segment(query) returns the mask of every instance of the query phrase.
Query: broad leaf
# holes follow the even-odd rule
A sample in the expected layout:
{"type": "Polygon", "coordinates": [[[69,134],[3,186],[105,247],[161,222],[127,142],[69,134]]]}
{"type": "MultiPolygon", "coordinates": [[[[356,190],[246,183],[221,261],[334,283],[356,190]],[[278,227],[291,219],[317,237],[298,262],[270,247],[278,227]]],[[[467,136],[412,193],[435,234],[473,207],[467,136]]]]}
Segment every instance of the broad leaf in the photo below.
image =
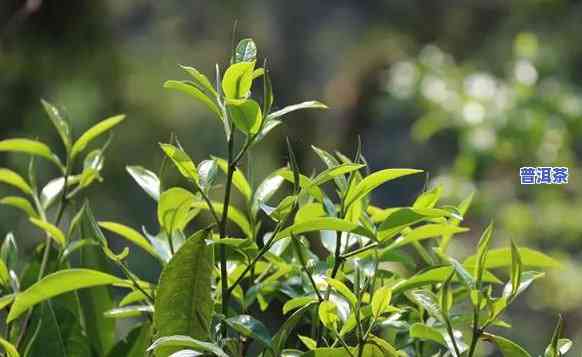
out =
{"type": "Polygon", "coordinates": [[[531,357],[531,355],[519,345],[512,341],[503,337],[495,335],[488,333],[484,333],[482,339],[495,343],[499,349],[502,353],[504,357],[531,357]]]}
{"type": "Polygon", "coordinates": [[[55,163],[60,167],[63,166],[58,158],[51,150],[47,145],[41,142],[34,140],[22,138],[16,138],[14,139],[8,139],[0,141],[0,152],[4,151],[11,152],[18,152],[43,157],[55,163]]]}
{"type": "Polygon", "coordinates": [[[0,345],[3,349],[7,356],[8,357],[20,357],[19,353],[16,349],[14,345],[2,338],[0,338],[0,345]]]}
{"type": "MultiPolygon", "coordinates": [[[[519,253],[524,267],[553,268],[560,267],[560,263],[556,260],[538,251],[527,248],[519,248],[519,253]]],[[[489,250],[484,268],[491,269],[511,266],[512,262],[511,255],[511,248],[502,248],[498,249],[489,250]]],[[[477,256],[471,256],[462,263],[467,267],[475,267],[477,256]]]]}
{"type": "Polygon", "coordinates": [[[73,158],[87,147],[88,144],[101,135],[107,132],[119,124],[125,119],[125,115],[118,115],[106,119],[100,122],[92,127],[83,134],[80,138],[76,140],[72,148],[71,155],[73,158]]]}
{"type": "Polygon", "coordinates": [[[391,299],[392,295],[392,290],[389,286],[384,286],[374,292],[371,302],[372,309],[372,313],[375,318],[377,318],[387,311],[390,304],[391,299]]]}
{"type": "MultiPolygon", "coordinates": [[[[187,240],[165,267],[160,277],[156,295],[154,319],[154,323],[159,336],[165,337],[176,335],[188,336],[201,340],[209,340],[210,322],[214,309],[211,286],[212,277],[214,270],[214,260],[211,248],[206,245],[205,240],[210,232],[205,230],[199,232],[187,240]]],[[[159,351],[159,355],[165,356],[180,349],[174,348],[163,348],[159,351]]]]}
{"type": "Polygon", "coordinates": [[[468,231],[468,229],[463,227],[458,227],[453,225],[445,224],[426,224],[412,230],[406,233],[391,244],[390,244],[388,248],[389,250],[401,247],[408,244],[431,238],[439,237],[445,235],[460,233],[468,231]]]}
{"type": "Polygon", "coordinates": [[[35,209],[30,202],[26,199],[21,197],[13,196],[8,196],[0,199],[0,204],[11,206],[21,210],[27,214],[27,216],[34,218],[39,218],[39,216],[35,209]]]}
{"type": "Polygon", "coordinates": [[[109,285],[119,283],[123,283],[124,280],[108,274],[93,270],[87,269],[68,269],[49,274],[26,290],[18,294],[11,308],[7,318],[7,322],[13,321],[30,308],[41,302],[64,293],[94,286],[109,285]]]}
{"type": "Polygon", "coordinates": [[[208,192],[214,183],[216,179],[218,168],[216,160],[203,160],[198,166],[198,170],[200,181],[200,187],[204,192],[208,192]]]}
{"type": "Polygon", "coordinates": [[[43,230],[56,242],[61,246],[64,246],[66,243],[66,239],[64,235],[59,228],[47,222],[37,218],[31,217],[29,219],[31,223],[43,230]]]}
{"type": "Polygon", "coordinates": [[[298,235],[309,232],[326,230],[347,232],[364,236],[373,239],[375,238],[374,234],[364,227],[341,219],[329,217],[324,217],[298,223],[290,226],[278,233],[275,239],[277,240],[292,235],[290,234],[298,235]]]}
{"type": "Polygon", "coordinates": [[[195,195],[185,189],[177,187],[173,187],[165,191],[161,194],[157,210],[158,220],[160,224],[168,234],[178,231],[182,231],[193,217],[191,213],[193,205],[197,200],[195,195]]]}
{"type": "Polygon", "coordinates": [[[160,192],[160,181],[156,174],[140,166],[127,166],[126,169],[128,172],[143,190],[152,198],[157,201],[159,200],[160,192]]]}
{"type": "Polygon", "coordinates": [[[5,168],[0,168],[0,183],[3,183],[11,185],[19,189],[23,192],[28,194],[32,194],[32,189],[26,181],[20,175],[13,171],[5,168]]]}
{"type": "Polygon", "coordinates": [[[132,228],[118,223],[112,222],[98,222],[99,226],[104,229],[117,234],[140,247],[153,256],[157,258],[160,258],[155,250],[152,246],[150,242],[140,233],[132,228]]]}
{"type": "Polygon", "coordinates": [[[216,91],[214,87],[206,76],[193,67],[185,66],[180,66],[183,70],[187,72],[195,81],[200,88],[205,90],[209,93],[216,97],[217,95],[216,91]]]}
{"type": "Polygon", "coordinates": [[[229,113],[229,117],[237,128],[245,134],[252,135],[257,134],[262,125],[263,118],[261,109],[258,103],[251,99],[249,99],[239,104],[229,104],[227,107],[229,113]]]}
{"type": "Polygon", "coordinates": [[[414,174],[422,172],[422,170],[408,169],[387,169],[375,172],[366,177],[356,185],[348,190],[345,199],[345,206],[348,207],[356,201],[362,198],[384,183],[403,176],[414,174]]]}
{"type": "Polygon", "coordinates": [[[173,145],[160,143],[160,145],[165,154],[169,157],[181,174],[186,178],[198,185],[199,177],[196,166],[193,162],[191,158],[181,149],[173,145]]]}
{"type": "Polygon", "coordinates": [[[252,85],[254,66],[255,68],[255,61],[250,62],[241,62],[233,64],[227,69],[222,80],[222,88],[227,99],[245,99],[248,95],[252,85]]]}

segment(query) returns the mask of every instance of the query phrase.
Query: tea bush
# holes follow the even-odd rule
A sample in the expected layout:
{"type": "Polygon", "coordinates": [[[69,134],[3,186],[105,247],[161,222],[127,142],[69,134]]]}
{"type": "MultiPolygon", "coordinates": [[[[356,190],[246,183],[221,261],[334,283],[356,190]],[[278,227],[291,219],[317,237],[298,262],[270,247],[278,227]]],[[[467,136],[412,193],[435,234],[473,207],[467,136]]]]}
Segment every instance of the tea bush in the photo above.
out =
{"type": "MultiPolygon", "coordinates": [[[[4,197],[0,202],[21,210],[44,236],[30,257],[18,254],[18,239],[11,233],[6,236],[0,251],[1,308],[5,311],[0,342],[7,356],[265,356],[474,356],[484,353],[483,342],[491,343],[505,356],[531,356],[519,344],[497,333],[510,327],[502,315],[524,290],[545,274],[538,270],[557,267],[560,263],[542,253],[507,242],[507,248],[489,249],[494,231],[492,224],[484,230],[474,255],[461,260],[448,254],[449,242],[468,230],[461,224],[471,202],[470,196],[456,206],[438,204],[443,190],[436,188],[422,193],[410,206],[382,208],[371,204],[370,194],[384,183],[423,171],[399,168],[370,172],[359,146],[353,157],[312,147],[326,169],[309,177],[301,173],[291,145],[288,141],[288,164],[265,178],[256,188],[251,185],[240,167],[250,148],[256,146],[294,110],[327,108],[321,102],[309,101],[272,111],[274,99],[267,63],[257,68],[257,52],[254,41],[245,38],[234,49],[227,70],[216,67],[216,84],[192,67],[182,67],[191,80],[167,81],[164,86],[193,98],[214,113],[226,137],[227,158],[212,156],[196,165],[175,138],[159,145],[166,156],[157,174],[140,166],[127,166],[128,173],[156,204],[159,233],[141,232],[119,222],[97,221],[84,194],[86,188],[99,182],[109,139],[99,148],[88,151],[90,145],[125,120],[123,114],[105,119],[73,141],[70,125],[62,111],[47,102],[42,103],[63,144],[65,157],[58,157],[50,147],[37,140],[19,138],[0,141],[0,151],[30,155],[27,176],[2,167],[0,181],[19,191],[19,195],[4,197]],[[144,250],[163,269],[157,282],[147,282],[127,263],[130,248],[144,250]],[[35,167],[39,158],[53,163],[60,173],[42,186],[35,167]],[[170,169],[182,175],[184,187],[168,187],[166,177],[170,169]],[[137,323],[122,339],[115,335],[123,318],[137,323]],[[269,314],[278,314],[281,325],[269,328],[262,322],[269,314]],[[130,246],[114,252],[109,242],[123,238],[130,246]],[[260,80],[263,88],[260,103],[250,92],[260,80]],[[241,206],[233,205],[232,194],[240,195],[241,206]],[[123,291],[122,299],[114,299],[112,292],[123,291]],[[194,220],[202,214],[207,220],[194,220]]],[[[562,336],[563,322],[560,318],[543,356],[563,356],[573,343],[562,336]]]]}

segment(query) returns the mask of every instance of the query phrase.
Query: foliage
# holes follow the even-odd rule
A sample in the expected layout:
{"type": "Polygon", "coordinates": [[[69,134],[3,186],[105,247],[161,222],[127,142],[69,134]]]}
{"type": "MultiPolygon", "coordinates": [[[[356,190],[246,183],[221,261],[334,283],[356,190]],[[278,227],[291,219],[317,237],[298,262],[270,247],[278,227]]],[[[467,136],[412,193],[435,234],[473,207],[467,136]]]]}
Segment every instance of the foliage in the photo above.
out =
{"type": "MultiPolygon", "coordinates": [[[[27,179],[10,169],[2,169],[0,180],[25,194],[6,200],[29,216],[32,224],[46,234],[37,247],[41,255],[19,263],[16,239],[9,234],[2,244],[0,265],[1,305],[7,312],[0,344],[8,356],[34,356],[40,348],[46,356],[204,356],[420,356],[447,355],[473,357],[481,341],[493,342],[505,356],[530,356],[518,343],[492,333],[491,327],[509,328],[502,315],[531,283],[545,274],[539,269],[554,268],[560,264],[545,254],[510,243],[508,249],[490,250],[494,226],[485,229],[474,255],[461,260],[447,254],[449,242],[468,230],[461,225],[471,201],[470,197],[455,207],[440,204],[441,188],[424,192],[408,207],[379,208],[370,202],[371,192],[387,182],[423,172],[415,169],[386,169],[370,173],[359,146],[353,158],[313,147],[326,168],[316,175],[302,175],[290,143],[288,164],[265,178],[256,188],[251,185],[240,168],[241,160],[292,112],[304,109],[326,109],[325,105],[313,100],[272,111],[273,95],[267,62],[259,69],[255,42],[245,38],[233,51],[230,65],[223,73],[217,65],[215,84],[193,67],[182,67],[192,79],[166,82],[164,87],[184,93],[214,113],[226,137],[227,159],[211,156],[197,165],[174,138],[160,145],[166,157],[158,174],[141,167],[129,166],[127,171],[157,206],[158,234],[142,233],[119,222],[97,221],[87,201],[78,204],[84,189],[100,181],[107,144],[86,154],[81,166],[78,158],[92,141],[121,123],[125,116],[107,118],[73,141],[68,121],[57,108],[47,102],[42,102],[62,141],[66,158],[59,158],[47,144],[29,138],[0,140],[0,150],[31,155],[27,179]],[[147,282],[126,262],[131,249],[142,249],[163,269],[157,282],[147,282]],[[36,157],[47,159],[57,167],[59,175],[41,189],[36,178],[36,157]],[[124,339],[115,339],[115,321],[130,318],[137,324],[124,339]],[[170,165],[183,176],[185,187],[167,187],[165,177],[170,165]],[[279,326],[263,323],[261,311],[268,309],[288,318],[279,326]],[[130,244],[119,252],[112,251],[112,239],[123,239],[130,244]],[[242,199],[242,207],[235,207],[231,197],[236,188],[242,199]],[[250,96],[260,79],[262,83],[262,99],[250,96]],[[112,293],[122,291],[124,297],[115,300],[112,293]],[[507,270],[507,282],[503,283],[503,270],[507,270]],[[222,198],[215,192],[223,185],[222,198]],[[198,219],[205,212],[210,220],[198,219]]],[[[560,318],[544,356],[562,356],[573,344],[562,336],[563,324],[560,318]]]]}

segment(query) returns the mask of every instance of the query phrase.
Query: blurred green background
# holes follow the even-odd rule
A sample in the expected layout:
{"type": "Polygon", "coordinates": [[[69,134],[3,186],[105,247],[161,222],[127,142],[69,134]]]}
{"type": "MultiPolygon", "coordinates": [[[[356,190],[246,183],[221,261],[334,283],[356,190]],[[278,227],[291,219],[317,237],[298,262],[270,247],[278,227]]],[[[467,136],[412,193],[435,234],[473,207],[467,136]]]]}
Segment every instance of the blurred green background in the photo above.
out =
{"type": "MultiPolygon", "coordinates": [[[[578,343],[571,355],[582,353],[582,187],[580,163],[582,156],[582,2],[561,0],[337,1],[184,1],[106,0],[102,1],[2,0],[0,7],[0,139],[18,136],[36,137],[58,148],[58,139],[40,106],[40,97],[66,108],[77,135],[102,118],[125,112],[129,119],[117,130],[103,173],[106,182],[87,192],[99,219],[121,221],[135,227],[155,228],[154,205],[125,172],[125,164],[140,164],[155,171],[162,160],[157,143],[168,139],[173,131],[196,161],[224,153],[222,129],[205,109],[187,98],[161,89],[163,80],[185,78],[177,64],[192,65],[211,76],[215,63],[227,64],[233,23],[238,19],[239,37],[253,37],[271,65],[276,107],[317,98],[332,107],[328,112],[306,111],[294,114],[252,153],[256,180],[285,163],[284,138],[289,135],[307,172],[319,167],[309,145],[352,153],[359,134],[364,142],[364,152],[373,170],[388,167],[415,167],[430,171],[429,185],[443,184],[449,203],[456,203],[475,190],[476,198],[466,223],[473,231],[452,247],[459,258],[470,251],[484,226],[492,219],[497,223],[496,243],[506,245],[511,237],[519,244],[536,247],[564,261],[563,270],[554,271],[516,304],[508,318],[515,327],[510,334],[533,352],[540,354],[549,338],[558,311],[562,311],[567,322],[566,334],[578,343]],[[562,186],[520,186],[518,168],[522,166],[565,166],[570,168],[570,183],[562,186]]],[[[375,195],[375,203],[386,207],[409,203],[425,186],[424,178],[405,180],[385,187],[375,195]]],[[[24,245],[37,239],[24,218],[12,209],[0,208],[0,236],[12,230],[24,245]]],[[[22,173],[25,169],[20,156],[0,155],[0,166],[16,167],[22,173]]],[[[154,277],[157,267],[138,256],[131,263],[154,277]]]]}

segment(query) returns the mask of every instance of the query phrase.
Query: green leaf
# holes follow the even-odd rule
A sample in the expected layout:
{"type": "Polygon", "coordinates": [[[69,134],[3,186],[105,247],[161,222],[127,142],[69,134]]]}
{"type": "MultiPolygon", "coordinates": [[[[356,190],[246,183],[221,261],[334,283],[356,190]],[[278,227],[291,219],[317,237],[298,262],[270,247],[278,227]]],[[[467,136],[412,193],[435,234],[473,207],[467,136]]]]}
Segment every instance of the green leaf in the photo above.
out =
{"type": "Polygon", "coordinates": [[[323,325],[328,329],[333,331],[337,331],[337,324],[339,320],[339,317],[337,313],[337,309],[336,305],[332,302],[328,300],[325,300],[320,303],[318,311],[318,315],[323,325]]]}
{"type": "Polygon", "coordinates": [[[382,221],[378,229],[378,236],[380,241],[385,241],[395,236],[406,228],[412,225],[420,222],[428,218],[433,218],[442,217],[443,211],[433,210],[428,211],[424,210],[413,209],[407,207],[403,208],[397,208],[384,210],[380,212],[375,212],[372,216],[372,221],[382,221]]]}
{"type": "Polygon", "coordinates": [[[193,67],[185,66],[180,65],[180,67],[190,75],[195,81],[198,86],[214,96],[217,97],[217,93],[214,87],[206,76],[193,67]]]}
{"type": "MultiPolygon", "coordinates": [[[[181,350],[185,347],[193,349],[197,351],[206,352],[210,352],[219,357],[228,357],[222,349],[216,345],[187,336],[181,335],[175,335],[171,336],[165,336],[157,339],[148,349],[148,351],[156,350],[156,355],[160,355],[157,351],[164,350],[181,350]]],[[[166,354],[161,354],[162,356],[166,356],[166,354]]]]}
{"type": "Polygon", "coordinates": [[[140,166],[127,166],[126,169],[131,176],[146,193],[155,200],[158,201],[160,194],[160,181],[156,174],[140,166]]]}
{"type": "Polygon", "coordinates": [[[257,52],[257,48],[255,42],[251,38],[247,38],[240,41],[237,46],[235,52],[235,56],[234,61],[235,63],[244,62],[250,62],[256,60],[257,52]]]}
{"type": "Polygon", "coordinates": [[[199,175],[196,166],[193,162],[191,158],[181,149],[173,145],[160,143],[160,145],[165,154],[170,158],[176,167],[183,176],[198,185],[199,181],[199,175]]]}
{"type": "Polygon", "coordinates": [[[104,158],[103,152],[100,148],[92,151],[85,157],[83,170],[80,176],[79,184],[81,188],[87,187],[92,184],[96,180],[101,181],[103,180],[100,175],[100,172],[103,166],[104,158]]]}
{"type": "Polygon", "coordinates": [[[375,240],[374,234],[364,227],[341,219],[329,217],[325,217],[323,218],[318,218],[291,225],[277,234],[276,240],[292,235],[290,234],[298,235],[309,232],[316,231],[326,230],[347,232],[364,236],[375,240]]]}
{"type": "MultiPolygon", "coordinates": [[[[188,239],[171,259],[162,272],[156,292],[155,303],[154,323],[159,336],[185,335],[201,340],[209,340],[210,323],[214,310],[211,282],[213,278],[214,266],[213,250],[204,243],[209,234],[209,230],[203,230],[188,239]]],[[[170,353],[179,350],[175,348],[162,348],[159,355],[165,356],[170,353]]]]}
{"type": "Polygon", "coordinates": [[[72,158],[73,158],[87,147],[88,144],[101,135],[105,133],[122,122],[125,118],[125,115],[118,115],[111,117],[104,120],[95,125],[85,132],[73,145],[71,153],[72,158]]]}
{"type": "MultiPolygon", "coordinates": [[[[251,225],[245,215],[235,207],[231,205],[229,206],[228,215],[227,219],[236,224],[247,237],[252,237],[252,232],[251,225]]],[[[215,202],[211,202],[211,203],[218,215],[222,214],[223,210],[223,204],[219,202],[215,202]]],[[[193,207],[200,209],[208,209],[207,203],[199,200],[193,203],[193,207]]]]}
{"type": "Polygon", "coordinates": [[[59,271],[55,273],[49,274],[26,290],[18,294],[11,308],[7,318],[7,322],[13,321],[30,308],[41,302],[64,293],[90,287],[105,285],[110,285],[118,283],[123,283],[124,280],[108,274],[93,270],[87,269],[68,269],[59,271]]]}
{"type": "Polygon", "coordinates": [[[445,317],[442,311],[437,297],[431,291],[419,289],[408,291],[407,295],[412,301],[421,306],[433,317],[441,322],[445,322],[445,317]]]}
{"type": "Polygon", "coordinates": [[[366,177],[356,185],[349,188],[345,198],[345,206],[348,207],[356,201],[362,198],[381,185],[387,182],[403,176],[414,174],[422,172],[422,170],[408,169],[387,169],[375,172],[366,177]]]}
{"type": "Polygon", "coordinates": [[[388,286],[384,286],[374,292],[371,303],[373,316],[376,318],[380,317],[383,313],[387,312],[387,308],[389,307],[392,295],[392,288],[388,286]]]}
{"type": "Polygon", "coordinates": [[[62,165],[59,159],[50,149],[47,145],[41,142],[35,140],[20,138],[13,139],[0,140],[0,152],[4,151],[9,152],[18,152],[43,157],[57,164],[57,166],[62,167],[62,165]]]}
{"type": "Polygon", "coordinates": [[[496,344],[502,353],[504,357],[531,357],[531,355],[519,345],[512,341],[503,337],[494,335],[489,333],[484,333],[482,338],[485,340],[490,341],[496,344]]]}
{"type": "Polygon", "coordinates": [[[313,350],[317,348],[317,341],[314,340],[308,337],[300,335],[298,335],[299,340],[310,350],[313,350]]]}
{"type": "Polygon", "coordinates": [[[146,300],[147,298],[142,291],[138,290],[134,290],[129,293],[125,296],[123,298],[119,303],[119,306],[122,307],[138,302],[140,302],[146,300]]]}
{"type": "Polygon", "coordinates": [[[222,120],[221,112],[216,103],[203,92],[199,89],[192,83],[185,81],[167,80],[169,81],[164,82],[163,87],[167,89],[173,89],[188,95],[193,98],[197,100],[203,104],[221,120],[222,120]]]}
{"type": "Polygon", "coordinates": [[[408,244],[431,238],[439,237],[445,235],[454,234],[468,231],[468,229],[463,227],[458,227],[453,225],[447,224],[427,224],[411,230],[398,239],[388,246],[389,250],[401,247],[408,244]]]}
{"type": "Polygon", "coordinates": [[[16,349],[14,345],[7,341],[2,338],[0,338],[0,344],[8,357],[20,357],[20,355],[16,349]]]}
{"type": "MultiPolygon", "coordinates": [[[[232,182],[235,187],[243,196],[247,202],[250,202],[252,195],[252,191],[251,187],[246,178],[239,168],[236,168],[233,174],[233,178],[232,182]]],[[[228,162],[224,159],[212,156],[212,158],[216,161],[220,169],[227,175],[228,169],[228,162]]]]}
{"type": "MultiPolygon", "coordinates": [[[[328,152],[313,145],[312,148],[328,168],[333,168],[340,165],[339,161],[331,154],[328,152]]],[[[342,175],[340,176],[334,177],[337,186],[341,192],[345,192],[347,188],[347,179],[342,175]]]]}
{"type": "Polygon", "coordinates": [[[70,151],[72,142],[70,128],[68,123],[58,109],[53,105],[45,100],[41,99],[41,102],[53,125],[57,131],[68,153],[70,151]]]}
{"type": "Polygon", "coordinates": [[[328,107],[324,104],[320,102],[316,101],[307,101],[297,104],[288,106],[280,110],[274,112],[268,115],[267,118],[268,121],[274,120],[284,116],[289,113],[294,111],[306,109],[327,109],[328,107]]]}
{"type": "Polygon", "coordinates": [[[443,346],[447,347],[447,344],[441,332],[435,328],[424,324],[418,323],[414,323],[410,328],[410,337],[418,339],[424,341],[432,341],[437,343],[443,346]]]}
{"type": "Polygon", "coordinates": [[[70,242],[63,250],[61,254],[61,256],[59,260],[61,264],[65,262],[66,262],[70,255],[86,246],[97,246],[100,244],[92,239],[81,239],[79,240],[75,240],[70,242]]]}
{"type": "Polygon", "coordinates": [[[354,307],[358,304],[358,300],[355,294],[342,282],[336,279],[328,278],[327,283],[340,293],[343,296],[347,299],[350,304],[354,307]]]}
{"type": "Polygon", "coordinates": [[[299,297],[293,298],[287,301],[283,306],[283,314],[287,314],[288,312],[300,307],[311,304],[312,303],[319,301],[318,300],[316,296],[301,296],[299,297]]]}
{"type": "Polygon", "coordinates": [[[367,166],[360,164],[351,164],[342,164],[325,170],[315,177],[312,181],[314,185],[319,186],[329,181],[338,177],[343,177],[343,175],[359,170],[367,166]]]}
{"type": "Polygon", "coordinates": [[[5,262],[5,261],[0,259],[0,285],[6,288],[9,288],[11,280],[8,268],[5,262]]]}
{"type": "MultiPolygon", "coordinates": [[[[453,272],[454,268],[451,266],[438,266],[428,268],[425,270],[421,271],[409,278],[398,281],[392,288],[393,290],[393,294],[398,294],[407,290],[426,285],[441,283],[445,282],[448,277],[453,272]]],[[[500,283],[502,282],[489,272],[485,271],[484,277],[483,281],[491,283],[500,283]]]]}
{"type": "Polygon", "coordinates": [[[222,80],[222,85],[223,91],[227,99],[243,99],[247,97],[250,91],[252,85],[254,66],[255,68],[255,61],[250,62],[241,62],[233,64],[227,69],[222,80]]]}
{"type": "Polygon", "coordinates": [[[168,234],[178,231],[182,231],[192,218],[191,212],[193,205],[197,200],[196,196],[190,192],[182,188],[174,187],[165,191],[161,194],[157,210],[158,220],[160,224],[168,234]]]}
{"type": "MultiPolygon", "coordinates": [[[[76,292],[78,293],[85,322],[85,328],[88,336],[91,336],[90,343],[99,356],[105,356],[113,346],[116,339],[115,325],[115,321],[104,316],[104,312],[112,309],[114,305],[109,286],[102,285],[89,288],[76,292]]],[[[104,252],[103,248],[107,246],[107,241],[98,225],[88,204],[84,204],[79,217],[79,224],[80,236],[93,241],[102,246],[86,245],[80,250],[79,264],[84,267],[100,271],[109,272],[109,261],[104,252]]]]}
{"type": "Polygon", "coordinates": [[[153,306],[149,305],[130,305],[122,307],[116,308],[106,311],[104,314],[105,317],[114,319],[131,318],[138,317],[144,314],[153,313],[153,306]]]}
{"type": "Polygon", "coordinates": [[[355,349],[352,349],[351,353],[342,347],[343,348],[318,348],[304,353],[299,356],[304,357],[352,357],[355,355],[352,353],[357,353],[357,351],[352,351],[355,349]]]}
{"type": "Polygon", "coordinates": [[[301,321],[305,313],[312,305],[312,303],[308,303],[303,305],[300,309],[295,312],[288,318],[285,321],[281,326],[278,331],[275,335],[272,340],[273,350],[270,356],[266,350],[266,357],[276,357],[280,355],[286,343],[286,342],[292,331],[301,321]]]}
{"type": "Polygon", "coordinates": [[[489,250],[490,243],[493,231],[493,224],[491,223],[486,229],[482,235],[479,241],[476,259],[476,264],[474,270],[474,275],[476,278],[476,282],[478,288],[481,283],[483,271],[484,271],[489,250]]]}
{"type": "Polygon", "coordinates": [[[522,271],[522,262],[518,248],[512,240],[511,243],[511,257],[512,261],[510,278],[511,282],[511,292],[510,296],[514,296],[519,288],[521,279],[522,271]]]}
{"type": "Polygon", "coordinates": [[[148,240],[141,234],[137,231],[132,228],[118,223],[112,222],[106,221],[108,222],[98,222],[99,226],[104,229],[117,234],[140,247],[153,256],[160,259],[157,253],[148,240]]]}
{"type": "Polygon", "coordinates": [[[11,185],[21,190],[23,192],[32,195],[33,191],[29,185],[20,175],[13,171],[5,168],[0,168],[0,183],[3,183],[11,185]]]}
{"type": "Polygon", "coordinates": [[[55,356],[82,357],[91,355],[91,349],[88,338],[85,334],[81,325],[81,318],[79,315],[79,303],[75,294],[68,294],[44,303],[40,308],[36,310],[34,316],[38,319],[39,329],[27,351],[27,355],[34,356],[55,356]]]}
{"type": "Polygon", "coordinates": [[[66,240],[65,236],[59,228],[45,221],[32,217],[29,218],[31,223],[43,230],[61,246],[63,246],[66,244],[66,240]]]}
{"type": "Polygon", "coordinates": [[[242,335],[246,337],[252,338],[256,340],[267,348],[272,349],[272,339],[270,335],[269,330],[265,327],[263,323],[253,317],[249,315],[237,315],[237,316],[226,319],[225,323],[230,327],[242,335]]]}
{"type": "Polygon", "coordinates": [[[258,103],[251,99],[249,99],[239,104],[228,104],[227,108],[229,112],[229,117],[237,128],[246,134],[251,135],[257,134],[262,125],[263,118],[261,109],[258,103]]]}
{"type": "Polygon", "coordinates": [[[35,218],[39,218],[39,216],[35,209],[30,202],[26,199],[21,197],[13,196],[8,196],[0,199],[0,204],[8,205],[21,210],[26,213],[30,217],[35,218]]]}
{"type": "MultiPolygon", "coordinates": [[[[553,268],[560,267],[560,263],[556,260],[538,251],[527,248],[519,248],[519,253],[524,267],[553,268]]],[[[489,250],[484,268],[491,269],[511,266],[512,262],[511,255],[511,248],[502,248],[498,249],[489,250]]],[[[466,267],[475,267],[477,256],[474,255],[466,259],[463,263],[466,267]]]]}

